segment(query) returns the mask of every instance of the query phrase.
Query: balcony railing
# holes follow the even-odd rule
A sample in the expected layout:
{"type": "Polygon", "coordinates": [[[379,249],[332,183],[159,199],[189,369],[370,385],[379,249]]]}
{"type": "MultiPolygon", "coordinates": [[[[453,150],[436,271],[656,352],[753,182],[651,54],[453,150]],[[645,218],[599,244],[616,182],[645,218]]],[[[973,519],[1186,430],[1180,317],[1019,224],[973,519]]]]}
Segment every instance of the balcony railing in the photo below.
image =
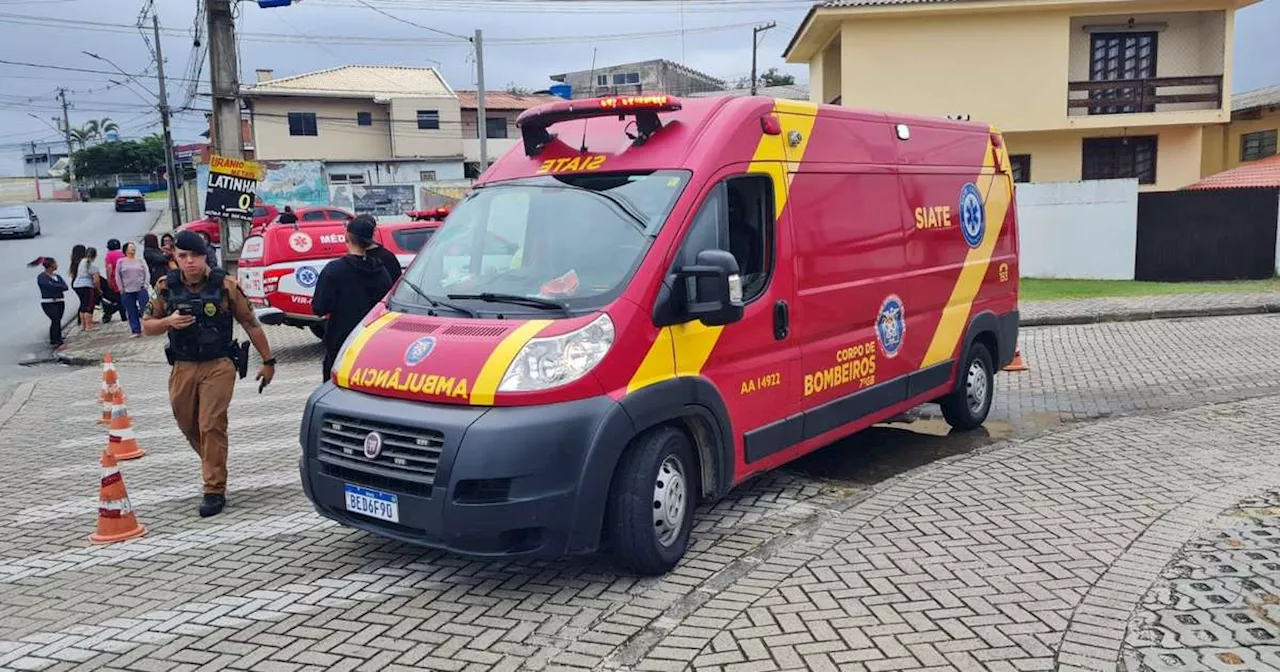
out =
{"type": "Polygon", "coordinates": [[[1168,110],[1168,106],[1178,106],[1174,109],[1219,109],[1223,101],[1223,77],[1219,75],[1206,76],[1158,77],[1141,79],[1068,82],[1068,115],[1098,114],[1148,113],[1168,110]],[[1083,96],[1075,95],[1084,92],[1083,96]]]}

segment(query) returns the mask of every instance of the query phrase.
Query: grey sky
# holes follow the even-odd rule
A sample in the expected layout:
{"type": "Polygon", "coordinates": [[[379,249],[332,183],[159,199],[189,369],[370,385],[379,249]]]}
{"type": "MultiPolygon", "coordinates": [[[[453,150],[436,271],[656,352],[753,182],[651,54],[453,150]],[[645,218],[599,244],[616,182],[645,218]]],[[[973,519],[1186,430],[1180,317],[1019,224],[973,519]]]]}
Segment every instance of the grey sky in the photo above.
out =
{"type": "MultiPolygon", "coordinates": [[[[484,30],[487,85],[491,88],[548,86],[551,73],[590,68],[594,47],[599,65],[664,57],[731,81],[750,72],[751,24],[773,21],[779,25],[763,37],[759,68],[777,67],[804,82],[808,68],[783,63],[779,54],[809,7],[810,0],[684,0],[666,0],[589,2],[581,0],[370,0],[390,14],[451,33],[469,35],[478,27],[484,30]]],[[[361,0],[305,0],[293,7],[263,10],[252,0],[243,0],[238,23],[242,78],[252,83],[254,69],[267,68],[282,76],[347,64],[437,65],[454,89],[475,88],[470,44],[392,20],[362,5],[361,0]]],[[[0,0],[0,59],[106,71],[109,65],[79,53],[83,49],[109,58],[155,91],[157,82],[146,43],[133,25],[146,0],[0,0]],[[55,17],[57,21],[17,19],[13,16],[55,17]],[[76,20],[89,29],[66,24],[76,20]]],[[[53,89],[67,87],[73,127],[95,118],[109,117],[121,124],[124,138],[159,131],[158,116],[144,104],[151,94],[131,84],[100,91],[116,76],[0,64],[0,175],[20,173],[20,142],[58,138],[56,133],[30,113],[46,120],[61,113],[53,89]]],[[[1280,83],[1280,59],[1275,58],[1273,41],[1280,24],[1280,2],[1269,0],[1242,11],[1237,22],[1235,91],[1280,83]]],[[[199,0],[153,0],[166,34],[162,36],[170,101],[177,108],[186,98],[192,43],[190,32],[199,0]]],[[[175,142],[200,141],[208,99],[199,95],[175,123],[175,142]]],[[[208,92],[208,69],[200,71],[198,93],[208,92]]]]}

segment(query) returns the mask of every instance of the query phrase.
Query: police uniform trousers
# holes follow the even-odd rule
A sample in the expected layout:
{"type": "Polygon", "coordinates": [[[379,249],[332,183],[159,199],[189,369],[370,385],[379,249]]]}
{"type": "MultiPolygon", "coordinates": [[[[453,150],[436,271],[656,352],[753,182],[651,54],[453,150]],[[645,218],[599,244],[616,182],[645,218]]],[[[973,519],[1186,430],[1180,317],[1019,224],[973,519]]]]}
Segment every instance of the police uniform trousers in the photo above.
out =
{"type": "Polygon", "coordinates": [[[169,396],[176,423],[200,458],[202,463],[203,493],[225,495],[227,473],[228,437],[228,409],[235,386],[236,370],[232,360],[226,357],[204,362],[179,361],[174,363],[169,380],[169,396]]]}

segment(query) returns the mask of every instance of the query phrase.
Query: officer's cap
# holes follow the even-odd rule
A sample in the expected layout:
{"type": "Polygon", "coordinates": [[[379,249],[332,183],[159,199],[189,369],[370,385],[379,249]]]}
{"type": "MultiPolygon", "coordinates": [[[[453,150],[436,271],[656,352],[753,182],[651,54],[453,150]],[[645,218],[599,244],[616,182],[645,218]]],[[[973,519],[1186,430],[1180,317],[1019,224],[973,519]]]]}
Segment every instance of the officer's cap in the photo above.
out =
{"type": "Polygon", "coordinates": [[[190,231],[183,231],[178,233],[174,241],[174,246],[178,249],[200,254],[207,254],[206,245],[203,238],[197,233],[190,231]]]}

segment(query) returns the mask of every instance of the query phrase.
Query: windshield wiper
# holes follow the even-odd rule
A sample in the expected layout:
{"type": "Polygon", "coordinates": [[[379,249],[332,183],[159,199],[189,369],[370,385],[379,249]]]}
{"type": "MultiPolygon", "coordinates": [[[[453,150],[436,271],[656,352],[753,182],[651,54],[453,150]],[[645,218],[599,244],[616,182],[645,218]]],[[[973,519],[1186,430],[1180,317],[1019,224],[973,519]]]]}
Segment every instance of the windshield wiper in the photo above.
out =
{"type": "Polygon", "coordinates": [[[508,303],[550,310],[558,310],[569,316],[568,307],[562,302],[523,295],[496,293],[484,292],[473,294],[449,294],[448,299],[463,300],[468,299],[489,302],[508,303]]]}
{"type": "Polygon", "coordinates": [[[434,308],[444,308],[456,311],[472,318],[478,318],[478,314],[473,310],[444,301],[433,298],[407,278],[402,276],[400,281],[407,286],[424,299],[434,308]]]}

